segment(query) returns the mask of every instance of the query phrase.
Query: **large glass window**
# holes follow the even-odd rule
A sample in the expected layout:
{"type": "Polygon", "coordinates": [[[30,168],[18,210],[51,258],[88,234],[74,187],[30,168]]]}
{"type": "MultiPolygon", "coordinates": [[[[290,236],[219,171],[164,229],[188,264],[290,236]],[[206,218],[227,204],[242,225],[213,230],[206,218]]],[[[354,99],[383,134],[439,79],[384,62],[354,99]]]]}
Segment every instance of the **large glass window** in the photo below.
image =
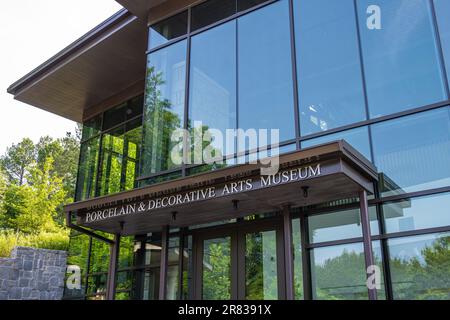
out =
{"type": "Polygon", "coordinates": [[[138,159],[140,151],[142,126],[142,121],[140,117],[136,120],[132,121],[113,130],[103,134],[102,140],[101,163],[99,186],[99,195],[105,195],[115,193],[125,190],[129,190],[135,188],[135,178],[137,177],[138,163],[138,159]]]}
{"type": "Polygon", "coordinates": [[[370,115],[373,118],[435,103],[446,99],[438,53],[435,33],[429,0],[361,0],[357,1],[358,9],[365,71],[370,115]],[[371,5],[377,5],[381,10],[381,29],[372,29],[371,15],[366,12],[371,5]]]}
{"type": "Polygon", "coordinates": [[[90,120],[83,124],[82,142],[80,152],[80,158],[77,181],[76,202],[91,198],[134,188],[137,174],[142,138],[142,120],[143,96],[140,95],[106,111],[102,114],[90,120]]]}
{"type": "Polygon", "coordinates": [[[386,232],[391,233],[425,229],[430,228],[450,226],[450,193],[443,194],[410,199],[384,204],[383,206],[383,214],[385,221],[386,232]]]}
{"type": "Polygon", "coordinates": [[[288,1],[282,0],[246,15],[238,19],[239,108],[239,128],[246,129],[279,129],[281,141],[295,138],[295,129],[293,97],[293,87],[290,38],[288,1]]]}
{"type": "MultiPolygon", "coordinates": [[[[209,133],[214,136],[215,129],[219,131],[223,137],[216,136],[217,139],[211,139],[212,146],[217,152],[216,156],[227,154],[226,146],[222,146],[226,133],[226,129],[236,129],[236,21],[232,21],[196,36],[192,37],[190,82],[189,127],[192,133],[196,130],[203,134],[209,133]]],[[[231,155],[235,150],[228,150],[231,155]]]]}
{"type": "Polygon", "coordinates": [[[450,109],[446,107],[439,109],[425,112],[373,125],[372,135],[373,139],[375,164],[382,175],[380,180],[383,196],[387,196],[400,193],[417,191],[441,187],[450,185],[450,109]]]}
{"type": "Polygon", "coordinates": [[[444,233],[393,239],[388,241],[389,249],[391,274],[394,299],[419,300],[446,300],[450,299],[450,233],[444,233]]]}
{"type": "Polygon", "coordinates": [[[183,128],[184,118],[185,85],[186,71],[186,41],[181,41],[176,44],[160,50],[149,55],[145,96],[144,117],[144,131],[143,129],[144,143],[142,157],[142,166],[141,175],[148,176],[163,171],[171,169],[182,163],[180,162],[175,161],[171,155],[172,149],[181,146],[178,154],[182,159],[182,137],[178,140],[172,141],[172,134],[176,129],[183,128]]]}
{"type": "MultiPolygon", "coordinates": [[[[315,215],[308,217],[309,234],[310,238],[310,243],[316,243],[348,239],[362,237],[361,218],[359,209],[349,209],[326,214],[315,215]]],[[[370,207],[369,210],[371,233],[374,235],[379,234],[377,215],[375,207],[370,207]]]]}
{"type": "Polygon", "coordinates": [[[295,26],[298,72],[301,131],[302,135],[306,135],[335,128],[366,119],[366,113],[357,34],[357,25],[355,21],[354,0],[314,0],[299,0],[294,2],[295,26]]]}
{"type": "Polygon", "coordinates": [[[353,129],[339,132],[303,141],[301,142],[302,148],[312,147],[321,144],[338,140],[345,140],[369,160],[373,159],[372,158],[370,144],[368,127],[362,127],[353,129]]]}
{"type": "Polygon", "coordinates": [[[203,248],[203,258],[202,285],[203,283],[202,292],[202,298],[205,300],[229,300],[231,297],[231,237],[226,237],[224,238],[213,239],[204,241],[203,248]]]}
{"type": "Polygon", "coordinates": [[[82,137],[82,141],[85,141],[90,138],[100,133],[101,129],[102,121],[102,116],[97,116],[83,123],[82,137]]]}
{"type": "Polygon", "coordinates": [[[446,0],[434,0],[434,4],[437,18],[439,27],[440,38],[446,64],[447,78],[450,79],[450,1],[446,0]]]}
{"type": "MultiPolygon", "coordinates": [[[[88,236],[81,234],[74,234],[73,235],[74,231],[72,231],[69,246],[67,261],[67,266],[74,266],[79,268],[81,277],[80,279],[80,287],[74,286],[73,287],[65,286],[64,297],[79,297],[85,294],[86,279],[88,263],[90,240],[88,236]]],[[[70,272],[66,274],[73,279],[75,272],[70,272]]]]}
{"type": "Polygon", "coordinates": [[[246,235],[245,245],[246,249],[245,256],[246,300],[274,300],[278,298],[278,285],[277,266],[276,243],[276,231],[264,231],[266,232],[250,233],[246,235]]]}
{"type": "Polygon", "coordinates": [[[354,300],[367,299],[368,295],[368,291],[366,285],[365,265],[363,243],[356,243],[329,247],[317,248],[311,251],[312,276],[313,298],[320,300],[354,300]]]}
{"type": "Polygon", "coordinates": [[[95,190],[97,175],[98,161],[99,157],[100,141],[100,136],[99,136],[81,144],[80,153],[80,159],[78,168],[78,172],[76,194],[76,200],[81,201],[95,196],[95,190]]]}

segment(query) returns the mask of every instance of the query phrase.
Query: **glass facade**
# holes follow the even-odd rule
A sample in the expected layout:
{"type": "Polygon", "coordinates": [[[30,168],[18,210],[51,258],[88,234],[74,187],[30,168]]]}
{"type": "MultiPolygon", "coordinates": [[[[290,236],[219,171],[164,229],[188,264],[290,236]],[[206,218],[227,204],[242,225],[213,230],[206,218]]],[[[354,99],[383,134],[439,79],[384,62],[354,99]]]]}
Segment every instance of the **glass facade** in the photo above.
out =
{"type": "Polygon", "coordinates": [[[357,1],[358,7],[358,14],[361,18],[360,28],[362,48],[370,114],[371,118],[382,116],[439,102],[447,98],[441,70],[441,63],[429,0],[414,0],[410,1],[398,0],[381,0],[375,1],[382,11],[382,29],[374,31],[368,28],[366,24],[367,8],[375,2],[367,0],[357,1]]]}
{"type": "MultiPolygon", "coordinates": [[[[172,133],[183,128],[194,133],[198,122],[202,133],[214,129],[222,134],[228,129],[280,129],[281,153],[310,147],[334,140],[344,139],[375,165],[380,173],[378,190],[370,202],[372,241],[375,259],[382,273],[382,286],[378,293],[379,299],[450,299],[449,249],[450,215],[448,211],[450,186],[450,106],[448,81],[450,66],[450,9],[448,0],[343,0],[339,2],[332,0],[228,1],[210,0],[149,27],[147,76],[144,97],[109,110],[84,124],[76,198],[82,200],[212,170],[218,166],[189,166],[173,161],[192,149],[191,141],[173,140],[172,133]],[[369,25],[376,19],[368,8],[374,5],[381,10],[380,28],[369,25]]],[[[297,299],[366,299],[364,254],[360,216],[357,203],[350,201],[335,206],[325,205],[315,208],[302,208],[295,211],[293,220],[295,293],[297,299]]],[[[118,295],[120,299],[157,299],[159,281],[160,235],[154,234],[138,240],[130,239],[121,268],[118,295]],[[126,269],[138,265],[137,270],[126,269]]],[[[276,269],[268,257],[277,258],[273,231],[247,234],[246,248],[254,247],[248,254],[246,298],[275,298],[278,288],[276,269]]],[[[108,252],[95,240],[82,235],[72,235],[70,260],[81,266],[83,279],[81,291],[66,292],[67,297],[104,298],[108,252]]],[[[173,234],[173,250],[167,285],[168,298],[193,298],[193,252],[196,228],[190,228],[185,241],[173,234]]],[[[203,270],[203,298],[230,297],[231,261],[215,260],[212,254],[205,258],[208,268],[203,270]],[[219,286],[212,282],[218,279],[224,282],[219,286]]],[[[227,166],[252,157],[236,155],[236,146],[225,147],[213,138],[209,143],[219,156],[229,156],[227,166]]],[[[204,250],[224,257],[231,248],[228,237],[219,238],[204,244],[204,250]],[[219,240],[226,245],[217,246],[219,240]]],[[[230,225],[242,223],[234,220],[230,225]]]]}
{"type": "Polygon", "coordinates": [[[141,152],[142,136],[142,117],[143,99],[141,95],[104,112],[96,116],[83,124],[82,138],[75,200],[79,201],[87,199],[133,189],[137,186],[136,179],[139,174],[139,161],[141,152]]]}

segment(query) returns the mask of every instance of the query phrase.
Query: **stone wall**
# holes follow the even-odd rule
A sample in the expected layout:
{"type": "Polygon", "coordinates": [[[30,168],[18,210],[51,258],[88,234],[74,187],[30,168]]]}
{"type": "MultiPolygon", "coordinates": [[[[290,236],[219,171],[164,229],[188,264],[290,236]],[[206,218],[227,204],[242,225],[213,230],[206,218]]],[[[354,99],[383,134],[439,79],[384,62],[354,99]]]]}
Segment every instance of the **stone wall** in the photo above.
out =
{"type": "Polygon", "coordinates": [[[63,295],[67,255],[66,251],[59,251],[21,247],[17,247],[13,249],[10,258],[0,258],[0,300],[61,300],[63,295]]]}

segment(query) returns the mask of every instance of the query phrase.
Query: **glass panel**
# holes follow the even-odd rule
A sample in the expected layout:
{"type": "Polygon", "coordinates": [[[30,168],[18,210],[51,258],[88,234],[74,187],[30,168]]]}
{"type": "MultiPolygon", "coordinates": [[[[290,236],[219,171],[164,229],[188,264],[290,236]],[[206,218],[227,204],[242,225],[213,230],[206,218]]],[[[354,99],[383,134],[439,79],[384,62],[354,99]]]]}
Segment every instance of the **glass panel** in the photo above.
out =
{"type": "Polygon", "coordinates": [[[187,33],[187,27],[188,15],[187,10],[181,13],[163,21],[155,24],[150,27],[149,36],[149,49],[152,49],[164,44],[171,40],[184,35],[187,33]]]}
{"type": "Polygon", "coordinates": [[[155,236],[154,237],[153,235],[151,239],[148,239],[145,245],[145,265],[148,266],[154,267],[158,267],[160,266],[161,256],[161,235],[159,234],[155,236]]]}
{"type": "Polygon", "coordinates": [[[366,120],[366,112],[358,43],[354,4],[354,0],[314,0],[294,1],[295,24],[299,87],[301,133],[305,135],[328,130],[361,121],[366,120]]]}
{"type": "Polygon", "coordinates": [[[238,4],[238,9],[239,11],[243,11],[255,6],[269,1],[270,0],[237,0],[238,4]]]}
{"type": "Polygon", "coordinates": [[[295,151],[297,148],[295,144],[291,144],[289,145],[281,146],[281,147],[268,150],[265,150],[254,153],[249,154],[245,156],[241,156],[237,158],[237,164],[244,164],[254,163],[255,161],[265,159],[269,157],[274,157],[282,155],[291,152],[295,151]]]}
{"type": "Polygon", "coordinates": [[[204,241],[203,264],[203,284],[202,296],[204,300],[227,300],[231,299],[231,237],[226,237],[224,238],[213,239],[204,241]]]}
{"type": "Polygon", "coordinates": [[[446,300],[450,299],[450,270],[449,266],[450,258],[450,233],[444,233],[393,239],[388,241],[389,247],[391,275],[394,297],[395,299],[416,300],[446,300]]]}
{"type": "Polygon", "coordinates": [[[131,290],[133,287],[134,273],[131,271],[125,271],[123,272],[118,272],[117,275],[117,279],[116,290],[131,290]]]}
{"type": "Polygon", "coordinates": [[[183,274],[182,297],[183,300],[189,300],[190,296],[190,291],[192,286],[193,268],[192,242],[192,236],[186,236],[184,240],[183,261],[183,274]]]}
{"type": "MultiPolygon", "coordinates": [[[[171,141],[172,134],[176,129],[183,128],[184,114],[185,87],[186,65],[186,41],[181,41],[169,47],[158,51],[149,55],[147,74],[144,114],[144,140],[142,160],[142,176],[147,176],[176,167],[178,164],[174,162],[171,156],[171,152],[174,147],[182,145],[180,140],[171,141]]],[[[182,158],[182,150],[177,154],[182,158]]]]}
{"type": "Polygon", "coordinates": [[[107,281],[107,273],[101,273],[103,274],[98,274],[89,276],[88,279],[88,288],[87,293],[90,294],[95,294],[106,293],[107,281]]]}
{"type": "Polygon", "coordinates": [[[445,62],[446,62],[447,78],[450,79],[450,1],[446,0],[434,0],[434,4],[438,23],[439,27],[439,31],[445,62]]]}
{"type": "Polygon", "coordinates": [[[118,266],[121,268],[132,267],[134,264],[134,259],[135,253],[140,247],[140,242],[136,242],[134,241],[134,237],[122,237],[120,241],[119,260],[118,266]]]}
{"type": "Polygon", "coordinates": [[[93,273],[106,272],[108,271],[110,256],[110,249],[109,245],[101,241],[97,240],[93,238],[92,241],[92,246],[90,258],[90,262],[89,273],[91,274],[93,273]]]}
{"type": "Polygon", "coordinates": [[[365,262],[362,242],[355,244],[351,244],[328,247],[318,248],[311,250],[312,280],[313,295],[314,299],[323,300],[363,300],[368,299],[368,290],[366,285],[365,262]]]}
{"type": "Polygon", "coordinates": [[[159,283],[160,269],[158,268],[153,268],[151,269],[146,271],[144,277],[144,279],[143,300],[158,300],[159,296],[159,283]]]}
{"type": "Polygon", "coordinates": [[[142,114],[143,112],[144,99],[143,95],[141,95],[137,97],[132,99],[128,102],[128,105],[126,111],[126,119],[129,120],[142,114]]]}
{"type": "Polygon", "coordinates": [[[201,28],[226,18],[236,13],[236,2],[228,0],[229,1],[217,0],[210,0],[192,8],[191,19],[191,30],[194,31],[201,28]]]}
{"type": "Polygon", "coordinates": [[[132,294],[129,292],[117,292],[115,296],[115,300],[132,300],[133,298],[132,299],[132,294]]]}
{"type": "MultiPolygon", "coordinates": [[[[234,153],[232,146],[228,148],[224,144],[227,129],[236,129],[236,21],[232,21],[198,35],[192,38],[190,84],[189,125],[191,136],[198,134],[200,139],[209,133],[213,137],[207,145],[203,141],[203,151],[209,145],[214,149],[214,156],[221,157],[225,155],[234,153]],[[216,130],[220,130],[221,136],[215,134],[216,130]]],[[[196,156],[193,142],[191,149],[193,164],[198,164],[203,161],[202,152],[196,156]]]]}
{"type": "Polygon", "coordinates": [[[367,13],[368,7],[374,4],[371,0],[357,1],[359,14],[361,37],[370,114],[372,118],[390,114],[438,102],[446,99],[443,82],[431,12],[428,0],[379,0],[375,3],[380,7],[382,17],[380,30],[369,29],[370,17],[367,13]]]}
{"type": "Polygon", "coordinates": [[[446,193],[438,196],[431,196],[409,199],[397,202],[390,203],[383,205],[383,212],[385,223],[386,232],[389,233],[400,232],[430,228],[449,226],[450,224],[450,214],[449,210],[450,206],[450,194],[446,193]]]}
{"type": "Polygon", "coordinates": [[[83,123],[82,136],[82,141],[84,141],[100,133],[101,128],[102,118],[101,116],[96,116],[96,117],[83,123]]]}
{"type": "Polygon", "coordinates": [[[179,285],[178,287],[179,279],[179,237],[169,238],[168,261],[167,277],[166,286],[166,300],[178,300],[178,295],[179,285]]]}
{"type": "MultiPolygon", "coordinates": [[[[68,266],[78,267],[80,271],[81,278],[80,287],[78,288],[69,289],[67,285],[64,288],[64,297],[66,298],[80,296],[85,294],[85,278],[87,271],[87,267],[89,252],[89,246],[90,238],[85,235],[78,235],[70,237],[69,247],[67,261],[68,266]]],[[[74,272],[66,273],[66,282],[68,277],[75,274],[74,272]]],[[[75,282],[72,283],[75,284],[75,282]]]]}
{"type": "Polygon", "coordinates": [[[141,120],[138,119],[107,133],[103,134],[102,141],[101,175],[100,178],[100,195],[105,195],[119,192],[125,190],[129,190],[134,188],[135,180],[137,173],[137,166],[141,141],[141,120]]]}
{"type": "Polygon", "coordinates": [[[278,298],[277,256],[276,247],[276,231],[266,231],[264,232],[252,233],[246,235],[246,254],[245,258],[246,274],[246,300],[274,300],[278,298]]]}
{"type": "Polygon", "coordinates": [[[321,144],[338,140],[345,140],[351,145],[358,151],[364,155],[370,162],[372,158],[370,146],[369,137],[368,127],[362,127],[327,135],[301,142],[302,148],[312,147],[321,144]]]}
{"type": "Polygon", "coordinates": [[[289,19],[289,10],[288,1],[282,0],[253,12],[238,19],[238,31],[239,91],[239,127],[245,130],[252,129],[279,129],[281,142],[295,138],[295,131],[291,53],[289,19]]]}
{"type": "Polygon", "coordinates": [[[120,105],[108,110],[104,113],[103,126],[103,131],[107,130],[116,126],[126,121],[126,119],[127,103],[124,103],[120,105]]]}
{"type": "Polygon", "coordinates": [[[178,300],[178,283],[179,279],[178,274],[179,276],[179,270],[178,265],[171,265],[173,266],[168,266],[167,273],[166,288],[167,286],[166,299],[169,300],[178,300]]]}
{"type": "MultiPolygon", "coordinates": [[[[315,215],[308,217],[310,243],[317,243],[324,242],[347,239],[362,237],[362,233],[360,213],[360,209],[350,209],[348,210],[341,211],[325,214],[315,215]]],[[[379,232],[376,210],[376,207],[370,207],[369,212],[371,223],[371,231],[372,235],[378,234],[379,232]]]]}
{"type": "Polygon", "coordinates": [[[160,176],[155,176],[155,177],[140,181],[139,183],[139,187],[143,187],[148,186],[155,184],[164,182],[177,179],[182,177],[182,175],[181,171],[177,171],[172,173],[162,175],[160,176]]]}
{"type": "Polygon", "coordinates": [[[385,196],[436,188],[450,185],[450,108],[442,108],[437,110],[422,113],[374,125],[372,132],[375,162],[378,169],[382,174],[380,181],[380,189],[385,196]]]}
{"type": "Polygon", "coordinates": [[[77,185],[77,189],[76,200],[81,201],[95,196],[98,162],[100,143],[100,137],[97,137],[90,140],[81,144],[80,154],[80,160],[78,170],[77,185]]]}
{"type": "Polygon", "coordinates": [[[304,300],[303,283],[303,275],[302,254],[302,249],[300,227],[300,219],[293,219],[292,222],[293,236],[294,258],[294,281],[295,299],[300,300],[304,300]]]}
{"type": "Polygon", "coordinates": [[[375,265],[378,267],[380,272],[379,279],[381,282],[379,283],[380,287],[377,291],[377,299],[380,300],[386,300],[385,282],[384,279],[383,258],[381,247],[381,242],[379,241],[373,241],[372,243],[372,247],[375,265]]]}

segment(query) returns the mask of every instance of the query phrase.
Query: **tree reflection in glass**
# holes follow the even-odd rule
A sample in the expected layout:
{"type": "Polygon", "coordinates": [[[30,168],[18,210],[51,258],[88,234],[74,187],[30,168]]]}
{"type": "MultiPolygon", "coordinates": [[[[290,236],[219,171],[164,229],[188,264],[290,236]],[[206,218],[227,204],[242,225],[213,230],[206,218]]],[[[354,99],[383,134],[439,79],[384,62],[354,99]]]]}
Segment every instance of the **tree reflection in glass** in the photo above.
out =
{"type": "MultiPolygon", "coordinates": [[[[172,134],[176,129],[183,128],[186,67],[185,51],[186,45],[186,41],[182,41],[176,44],[153,53],[149,55],[144,107],[144,141],[142,159],[142,166],[141,175],[146,176],[175,168],[178,164],[174,162],[171,156],[171,152],[174,147],[181,145],[180,140],[171,142],[172,134]]],[[[182,157],[182,150],[178,150],[177,156],[182,157]]]]}
{"type": "Polygon", "coordinates": [[[231,299],[231,240],[229,236],[224,238],[214,239],[204,241],[203,268],[203,291],[202,295],[204,300],[224,300],[231,299]]]}
{"type": "Polygon", "coordinates": [[[266,232],[262,232],[247,234],[246,239],[246,300],[274,300],[278,298],[277,273],[276,237],[276,231],[268,231],[266,232]]]}
{"type": "Polygon", "coordinates": [[[450,233],[443,234],[435,234],[402,238],[389,240],[390,264],[394,299],[417,300],[450,300],[450,233]]]}

